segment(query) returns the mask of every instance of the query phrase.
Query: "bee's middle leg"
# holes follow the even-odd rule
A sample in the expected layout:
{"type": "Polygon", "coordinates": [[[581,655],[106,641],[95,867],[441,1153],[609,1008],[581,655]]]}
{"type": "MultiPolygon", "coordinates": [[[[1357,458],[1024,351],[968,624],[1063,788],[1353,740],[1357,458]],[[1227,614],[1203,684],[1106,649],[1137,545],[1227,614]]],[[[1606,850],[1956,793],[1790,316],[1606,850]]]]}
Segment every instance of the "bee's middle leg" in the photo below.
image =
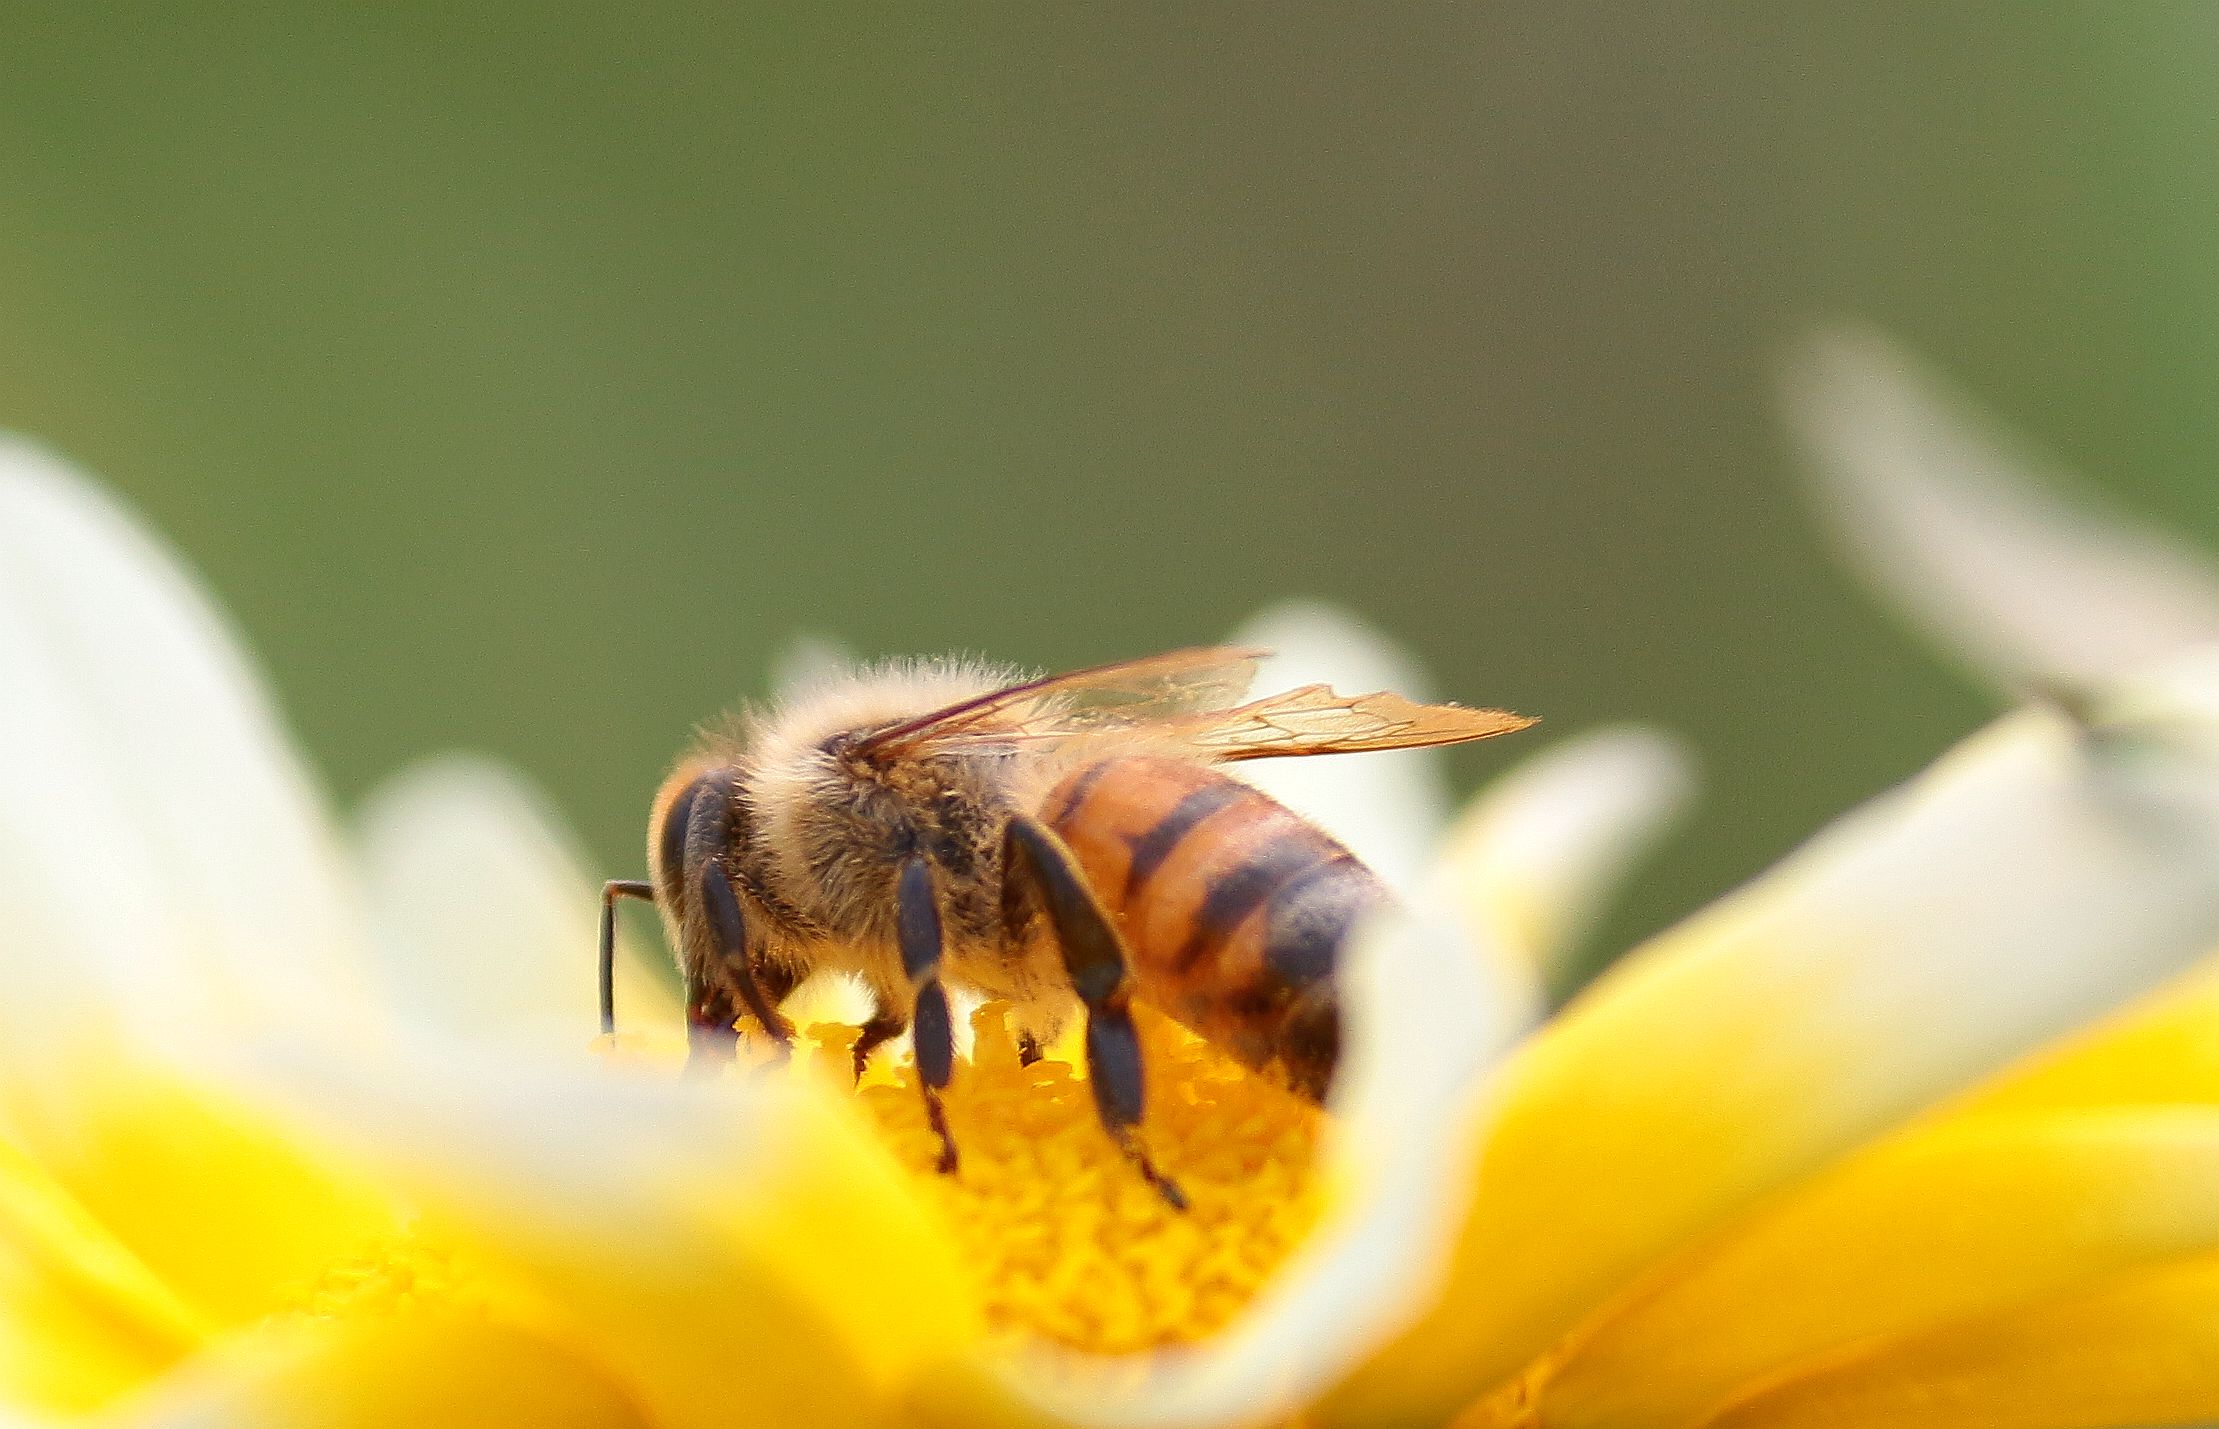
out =
{"type": "Polygon", "coordinates": [[[1138,1131],[1145,1105],[1144,1068],[1138,1035],[1129,1010],[1132,988],[1125,946],[1064,843],[1044,823],[1021,813],[1010,820],[1005,836],[1003,869],[1005,881],[1021,881],[1022,887],[1005,890],[1005,909],[1025,907],[1028,900],[1047,913],[1073,990],[1086,1009],[1085,1043],[1090,1083],[1102,1124],[1142,1175],[1176,1209],[1186,1209],[1186,1198],[1176,1183],[1156,1168],[1140,1143],[1138,1131]]]}
{"type": "Polygon", "coordinates": [[[951,1010],[938,976],[944,941],[940,915],[928,865],[921,856],[911,856],[902,867],[897,886],[897,934],[905,972],[915,987],[913,1045],[928,1121],[943,1145],[937,1168],[941,1173],[952,1173],[958,1165],[957,1149],[947,1124],[941,1095],[953,1077],[954,1045],[951,1010]]]}

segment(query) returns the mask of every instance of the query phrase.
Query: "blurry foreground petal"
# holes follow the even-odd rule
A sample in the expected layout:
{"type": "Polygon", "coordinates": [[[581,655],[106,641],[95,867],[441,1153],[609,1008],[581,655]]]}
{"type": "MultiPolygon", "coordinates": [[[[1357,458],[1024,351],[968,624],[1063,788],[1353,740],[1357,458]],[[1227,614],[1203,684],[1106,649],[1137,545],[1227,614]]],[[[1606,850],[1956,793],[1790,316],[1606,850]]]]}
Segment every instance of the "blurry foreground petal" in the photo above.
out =
{"type": "Polygon", "coordinates": [[[650,1423],[618,1388],[571,1352],[513,1327],[434,1314],[388,1320],[300,1323],[250,1336],[209,1355],[143,1397],[100,1417],[99,1429],[436,1429],[647,1429],[650,1423]]]}
{"type": "MultiPolygon", "coordinates": [[[[529,1038],[550,1049],[585,1049],[598,1025],[596,957],[600,884],[590,876],[541,798],[510,770],[489,760],[447,757],[417,765],[388,783],[370,800],[361,817],[361,846],[384,991],[390,1003],[417,1027],[468,1040],[529,1038]]],[[[623,1027],[678,1025],[678,1000],[669,980],[656,975],[642,939],[620,923],[617,1004],[623,1027]]]]}
{"type": "Polygon", "coordinates": [[[532,1067],[477,1056],[350,1068],[309,1048],[267,1050],[265,1065],[313,1130],[411,1194],[432,1234],[544,1295],[661,1427],[877,1423],[919,1366],[970,1344],[980,1333],[976,1305],[942,1226],[923,1210],[904,1173],[847,1104],[803,1078],[675,1082],[559,1063],[532,1067]]]}
{"type": "Polygon", "coordinates": [[[330,1264],[393,1232],[397,1211],[381,1190],[338,1170],[235,1092],[211,1080],[162,1079],[84,1067],[75,1074],[82,1120],[74,1127],[45,1127],[28,1148],[43,1172],[203,1324],[236,1324],[267,1314],[277,1299],[312,1282],[330,1264]]]}
{"type": "Polygon", "coordinates": [[[2080,729],[2051,711],[2022,712],[1969,741],[1918,780],[1839,823],[1775,871],[1628,958],[1521,1049],[1506,1072],[1502,1116],[1479,1154],[1478,1185],[1438,1309],[1343,1390],[1335,1407],[1343,1422],[1441,1413],[1514,1374],[1670,1249],[1711,1233],[1757,1201],[2016,1056],[2149,987],[2219,942],[2219,757],[2208,742],[2219,721],[2219,651],[2192,659],[2122,702],[2171,712],[2173,737],[2080,729]]]}
{"type": "Polygon", "coordinates": [[[199,1345],[206,1327],[150,1269],[35,1163],[12,1148],[0,1146],[0,1405],[34,1407],[49,1413],[78,1413],[95,1409],[167,1368],[199,1345]]]}
{"type": "Polygon", "coordinates": [[[8,996],[0,1001],[0,1114],[23,1193],[35,1166],[45,1221],[19,1221],[6,1252],[54,1281],[21,1282],[16,1313],[85,1288],[86,1265],[104,1265],[98,1313],[143,1318],[158,1298],[164,1346],[181,1326],[221,1325],[266,1313],[277,1287],[306,1276],[389,1221],[383,1199],[333,1177],[211,1082],[194,1058],[229,1038],[280,1022],[304,1023],[335,1044],[360,1037],[379,1021],[364,993],[357,902],[322,812],[228,632],[185,575],[117,506],[50,457],[13,443],[0,449],[0,748],[17,753],[0,761],[0,888],[8,996]],[[63,1255],[43,1236],[58,1216],[97,1230],[107,1250],[82,1237],[63,1255]]]}
{"type": "Polygon", "coordinates": [[[1495,941],[1530,968],[1546,984],[1557,983],[1573,951],[1626,871],[1684,806],[1692,785],[1688,759],[1679,744],[1654,731],[1629,727],[1591,733],[1545,749],[1494,781],[1460,816],[1450,831],[1434,872],[1437,897],[1462,911],[1471,926],[1492,929],[1495,941]]]}
{"type": "Polygon", "coordinates": [[[2027,686],[2079,688],[2219,636],[2219,565],[2186,545],[2107,508],[2092,495],[2048,474],[1942,381],[1884,338],[1859,328],[1824,332],[1802,351],[1786,376],[1791,416],[1813,460],[1826,510],[1837,521],[1851,557],[1907,614],[1978,668],[2020,692],[2027,686]]]}
{"type": "Polygon", "coordinates": [[[111,500],[43,451],[0,438],[0,751],[0,908],[8,909],[9,995],[0,1002],[0,1074],[22,1086],[68,1060],[80,1037],[110,1037],[127,1020],[136,1039],[156,1039],[181,1023],[207,1029],[313,1008],[332,1020],[360,1007],[357,908],[324,813],[230,633],[184,572],[111,500]]]}

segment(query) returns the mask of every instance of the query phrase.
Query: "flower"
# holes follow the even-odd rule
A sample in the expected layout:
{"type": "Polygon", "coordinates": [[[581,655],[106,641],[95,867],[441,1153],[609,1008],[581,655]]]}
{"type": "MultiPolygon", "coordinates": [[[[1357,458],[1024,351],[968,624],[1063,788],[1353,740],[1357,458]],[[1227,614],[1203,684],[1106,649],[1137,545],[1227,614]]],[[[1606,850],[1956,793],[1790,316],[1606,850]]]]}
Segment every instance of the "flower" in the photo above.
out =
{"type": "MultiPolygon", "coordinates": [[[[2087,1031],[2074,1031],[2189,964],[2219,930],[2219,658],[2203,654],[2107,683],[2076,712],[2020,712],[1622,965],[1538,1028],[1534,985],[1677,781],[1664,745],[1626,732],[1560,746],[1483,799],[1430,866],[1405,814],[1296,788],[1411,891],[1410,911],[1351,950],[1345,1070],[1308,1174],[1310,1230],[1217,1335],[1161,1353],[1081,1356],[997,1334],[946,1183],[915,1172],[857,1095],[809,1071],[681,1081],[648,1060],[587,1057],[589,899],[557,836],[510,780],[480,765],[434,765],[377,800],[354,850],[330,826],[226,632],[173,563],[101,495],[34,450],[0,454],[0,902],[9,993],[0,1010],[0,1407],[30,1419],[159,1424],[1232,1424],[1303,1413],[1316,1422],[1891,1423],[1952,1403],[1962,1418],[2066,1425],[2219,1411],[2205,1300],[2219,1216],[2205,1088],[2219,1083],[2207,976],[2087,1031]]],[[[1092,1234],[1112,1252],[1171,1213],[1108,1187],[1092,1234]]],[[[1199,1099],[1259,1095],[1174,1040],[1172,1087],[1199,1099]]],[[[1383,658],[1365,640],[1312,640],[1310,659],[1383,658]]],[[[1005,1075],[987,1016],[975,1087],[1005,1075]]],[[[644,1016],[657,990],[643,975],[624,1006],[644,1016]]]]}

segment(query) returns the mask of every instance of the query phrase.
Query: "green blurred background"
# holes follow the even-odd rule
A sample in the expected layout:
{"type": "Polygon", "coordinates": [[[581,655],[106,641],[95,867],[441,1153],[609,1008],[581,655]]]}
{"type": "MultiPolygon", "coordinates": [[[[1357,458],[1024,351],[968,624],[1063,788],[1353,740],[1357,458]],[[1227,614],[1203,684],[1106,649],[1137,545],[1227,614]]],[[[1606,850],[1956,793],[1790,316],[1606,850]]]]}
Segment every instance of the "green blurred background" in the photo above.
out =
{"type": "MultiPolygon", "coordinates": [[[[0,423],[38,435],[111,478],[190,554],[246,627],[311,752],[345,800],[416,755],[460,745],[507,755],[544,783],[611,873],[636,873],[644,801],[692,723],[763,687],[767,661],[799,631],[836,635],[867,654],[970,648],[1028,664],[1068,665],[1218,637],[1263,603],[1294,594],[1339,600],[1406,639],[1455,697],[1542,712],[1556,731],[1637,718],[1683,732],[1705,759],[1705,803],[1605,940],[1653,926],[1769,860],[1843,805],[1901,776],[1983,716],[1982,699],[1836,573],[1802,509],[1767,376],[1783,344],[1813,317],[1850,312],[1890,326],[2081,469],[2145,510],[2217,537],[2219,14],[2214,8],[1870,5],[1830,17],[1774,7],[1119,5],[1073,7],[572,6],[5,7],[0,19],[0,423]]],[[[1513,757],[1507,744],[1459,755],[1467,785],[1513,757]]]]}

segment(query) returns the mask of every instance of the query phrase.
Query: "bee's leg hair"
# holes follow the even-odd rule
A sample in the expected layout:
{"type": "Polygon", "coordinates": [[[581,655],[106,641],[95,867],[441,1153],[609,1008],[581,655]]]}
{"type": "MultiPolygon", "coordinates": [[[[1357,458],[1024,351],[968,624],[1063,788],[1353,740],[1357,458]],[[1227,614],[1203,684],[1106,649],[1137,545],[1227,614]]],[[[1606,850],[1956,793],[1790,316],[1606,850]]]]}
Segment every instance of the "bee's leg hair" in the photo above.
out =
{"type": "Polygon", "coordinates": [[[863,1024],[853,1050],[854,1079],[859,1084],[865,1073],[870,1055],[879,1046],[902,1033],[908,1027],[908,1019],[904,1014],[879,1011],[863,1024]]]}
{"type": "MultiPolygon", "coordinates": [[[[791,1051],[793,1035],[790,1023],[779,1013],[771,996],[767,994],[748,955],[744,915],[727,875],[713,860],[704,867],[701,877],[701,900],[722,967],[742,1002],[753,1013],[784,1054],[791,1051]]],[[[789,980],[784,991],[792,990],[789,980]]]]}
{"type": "Polygon", "coordinates": [[[1102,1124],[1139,1171],[1175,1209],[1186,1209],[1186,1198],[1176,1183],[1156,1169],[1136,1134],[1145,1104],[1143,1057],[1129,1007],[1132,989],[1125,946],[1062,840],[1042,822],[1026,814],[1012,816],[1005,835],[1003,871],[1005,881],[1023,878],[1050,920],[1073,990],[1087,1011],[1085,1039],[1090,1082],[1102,1124]]]}
{"type": "Polygon", "coordinates": [[[956,1146],[948,1128],[941,1094],[952,1078],[954,1042],[949,1001],[937,975],[943,948],[942,924],[928,864],[921,856],[912,855],[902,866],[897,885],[897,934],[905,972],[916,987],[913,1018],[915,1058],[928,1119],[943,1148],[936,1168],[942,1173],[954,1173],[958,1163],[956,1146]]]}
{"type": "Polygon", "coordinates": [[[614,986],[615,928],[615,904],[621,898],[632,898],[653,903],[655,890],[651,883],[631,880],[610,880],[603,885],[599,931],[599,1007],[601,1031],[604,1037],[615,1033],[614,986]]]}

